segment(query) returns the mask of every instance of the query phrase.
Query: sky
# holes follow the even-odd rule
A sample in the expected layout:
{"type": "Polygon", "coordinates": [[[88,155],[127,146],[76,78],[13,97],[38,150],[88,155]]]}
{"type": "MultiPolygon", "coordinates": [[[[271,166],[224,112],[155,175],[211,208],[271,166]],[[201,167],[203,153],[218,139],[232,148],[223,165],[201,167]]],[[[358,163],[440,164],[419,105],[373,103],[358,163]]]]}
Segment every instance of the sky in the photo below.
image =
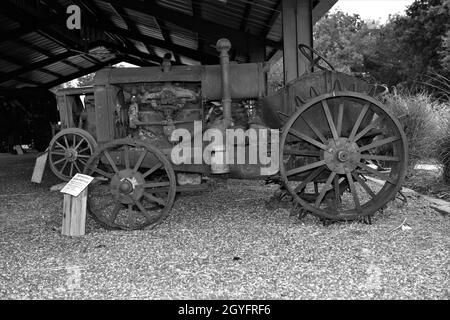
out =
{"type": "Polygon", "coordinates": [[[389,14],[393,14],[397,13],[404,14],[407,7],[415,1],[413,0],[339,0],[335,5],[332,10],[339,8],[343,11],[350,14],[359,14],[363,19],[368,20],[378,20],[383,23],[387,21],[389,14]]]}

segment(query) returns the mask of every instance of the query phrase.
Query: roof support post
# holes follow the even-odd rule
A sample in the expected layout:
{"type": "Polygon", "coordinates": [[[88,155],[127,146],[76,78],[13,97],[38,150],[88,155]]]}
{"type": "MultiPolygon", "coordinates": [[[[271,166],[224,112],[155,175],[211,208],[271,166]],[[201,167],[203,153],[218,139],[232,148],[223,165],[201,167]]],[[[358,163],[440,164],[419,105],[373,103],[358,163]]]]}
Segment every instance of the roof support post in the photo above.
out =
{"type": "Polygon", "coordinates": [[[283,37],[284,59],[284,76],[285,84],[299,77],[308,71],[309,63],[306,58],[302,56],[298,49],[298,44],[302,43],[312,47],[313,46],[312,17],[312,0],[283,0],[282,3],[283,25],[283,37]]]}

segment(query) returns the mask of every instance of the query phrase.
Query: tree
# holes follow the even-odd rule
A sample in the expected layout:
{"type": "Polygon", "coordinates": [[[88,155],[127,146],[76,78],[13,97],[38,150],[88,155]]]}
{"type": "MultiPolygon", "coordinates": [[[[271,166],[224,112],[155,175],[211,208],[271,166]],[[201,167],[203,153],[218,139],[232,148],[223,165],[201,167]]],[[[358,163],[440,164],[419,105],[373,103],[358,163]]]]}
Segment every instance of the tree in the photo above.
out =
{"type": "Polygon", "coordinates": [[[386,79],[391,86],[403,82],[409,86],[413,85],[426,74],[432,72],[442,73],[444,62],[448,60],[448,47],[445,40],[450,28],[450,0],[417,0],[406,10],[406,16],[393,16],[386,25],[381,28],[373,51],[367,55],[365,63],[366,69],[380,79],[386,79]]]}
{"type": "Polygon", "coordinates": [[[450,0],[416,0],[407,10],[404,16],[391,16],[385,25],[364,21],[357,15],[349,15],[339,11],[328,14],[316,24],[314,31],[315,48],[324,54],[327,59],[340,71],[369,73],[377,80],[392,86],[401,83],[411,86],[416,84],[426,74],[431,72],[438,73],[446,72],[444,67],[450,65],[450,0]]]}
{"type": "Polygon", "coordinates": [[[92,86],[94,83],[94,79],[95,73],[91,73],[77,79],[77,87],[83,87],[92,86]]]}
{"type": "Polygon", "coordinates": [[[443,45],[444,49],[440,52],[442,57],[441,60],[443,66],[450,69],[450,30],[449,30],[443,40],[443,45]]]}
{"type": "Polygon", "coordinates": [[[360,72],[364,71],[364,56],[369,49],[373,47],[373,45],[376,40],[376,27],[378,27],[377,22],[367,22],[361,19],[360,15],[350,15],[340,11],[326,14],[314,27],[314,45],[315,49],[322,53],[337,70],[348,73],[353,72],[360,72]]]}

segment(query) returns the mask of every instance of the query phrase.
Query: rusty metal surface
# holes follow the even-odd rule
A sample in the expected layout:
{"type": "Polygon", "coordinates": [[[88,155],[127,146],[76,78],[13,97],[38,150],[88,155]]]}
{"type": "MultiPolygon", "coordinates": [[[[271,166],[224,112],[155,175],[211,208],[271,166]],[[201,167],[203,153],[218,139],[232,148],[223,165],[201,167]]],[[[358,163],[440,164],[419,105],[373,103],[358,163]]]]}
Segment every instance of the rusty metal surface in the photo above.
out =
{"type": "MultiPolygon", "coordinates": [[[[326,70],[312,73],[308,73],[290,82],[284,87],[271,96],[264,97],[262,100],[262,112],[264,123],[273,128],[281,128],[284,122],[299,108],[310,100],[322,94],[331,93],[334,91],[350,91],[368,94],[370,96],[375,95],[374,87],[363,80],[356,77],[339,72],[326,70]]],[[[305,115],[305,120],[312,122],[319,128],[326,128],[327,124],[323,112],[316,114],[311,114],[305,115]]],[[[355,116],[353,112],[349,108],[344,118],[351,122],[355,116]]],[[[311,130],[304,124],[296,128],[300,130],[311,130]]]]}

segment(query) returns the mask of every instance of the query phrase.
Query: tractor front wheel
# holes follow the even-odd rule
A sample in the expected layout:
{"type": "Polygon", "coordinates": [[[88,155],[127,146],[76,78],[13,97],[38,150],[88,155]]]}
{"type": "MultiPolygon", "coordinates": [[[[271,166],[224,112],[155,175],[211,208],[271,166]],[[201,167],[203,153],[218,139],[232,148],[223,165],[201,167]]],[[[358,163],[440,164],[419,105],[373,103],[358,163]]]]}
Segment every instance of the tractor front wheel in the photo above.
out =
{"type": "Polygon", "coordinates": [[[160,150],[143,141],[131,139],[119,139],[106,144],[97,150],[87,163],[84,173],[96,177],[89,187],[88,200],[88,210],[99,223],[106,228],[113,229],[133,230],[154,227],[163,221],[169,213],[173,205],[176,192],[176,180],[174,171],[170,162],[160,150]]]}

